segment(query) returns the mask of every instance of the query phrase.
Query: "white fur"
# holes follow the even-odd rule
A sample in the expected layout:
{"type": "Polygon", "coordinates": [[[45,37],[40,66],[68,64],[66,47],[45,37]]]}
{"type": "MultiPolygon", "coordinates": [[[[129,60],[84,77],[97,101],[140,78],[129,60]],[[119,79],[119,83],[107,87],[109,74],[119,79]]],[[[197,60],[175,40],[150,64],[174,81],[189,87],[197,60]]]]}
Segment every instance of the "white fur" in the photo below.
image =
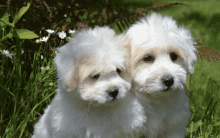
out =
{"type": "Polygon", "coordinates": [[[146,120],[143,108],[136,98],[129,91],[131,84],[131,78],[122,75],[127,69],[125,65],[127,61],[126,55],[128,51],[122,49],[123,41],[122,37],[116,36],[114,31],[108,27],[96,27],[93,29],[82,30],[70,39],[70,42],[58,49],[59,54],[55,57],[54,62],[57,68],[58,78],[58,88],[55,96],[50,105],[46,108],[44,113],[37,124],[34,127],[34,133],[32,138],[134,138],[139,137],[138,134],[146,120]],[[113,89],[118,87],[118,94],[114,100],[106,91],[113,89]],[[98,72],[100,76],[97,80],[93,80],[91,76],[97,74],[98,72]],[[121,69],[123,73],[116,73],[117,68],[121,69]],[[91,74],[87,72],[95,71],[91,74]],[[108,71],[101,72],[106,69],[108,71]]]}
{"type": "Polygon", "coordinates": [[[172,138],[184,138],[186,125],[190,116],[189,105],[189,100],[185,93],[184,88],[187,77],[187,72],[191,74],[194,72],[194,68],[193,64],[197,61],[196,49],[193,45],[193,39],[190,31],[181,26],[178,26],[175,20],[170,17],[154,13],[152,13],[134,24],[127,31],[125,35],[131,39],[131,51],[133,71],[133,83],[134,87],[133,91],[135,92],[145,109],[146,116],[148,120],[145,125],[147,128],[146,136],[150,138],[159,138],[163,137],[172,138]],[[169,87],[163,83],[162,78],[167,75],[173,76],[173,84],[168,91],[164,91],[169,87]],[[171,60],[171,54],[174,50],[178,56],[176,60],[171,60]],[[145,57],[154,57],[154,61],[144,60],[145,57]],[[134,61],[136,57],[140,56],[141,54],[145,55],[137,61],[134,61]]]}

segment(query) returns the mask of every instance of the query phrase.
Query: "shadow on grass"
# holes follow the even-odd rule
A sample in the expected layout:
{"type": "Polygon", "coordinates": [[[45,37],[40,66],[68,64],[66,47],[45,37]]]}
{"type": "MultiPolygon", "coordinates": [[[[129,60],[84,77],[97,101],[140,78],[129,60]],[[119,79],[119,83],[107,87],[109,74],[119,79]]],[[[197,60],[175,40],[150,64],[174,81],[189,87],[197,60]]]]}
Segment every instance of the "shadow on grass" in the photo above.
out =
{"type": "Polygon", "coordinates": [[[199,12],[191,12],[191,13],[187,15],[188,14],[184,13],[184,18],[181,19],[183,20],[194,20],[198,22],[199,23],[204,24],[207,20],[207,18],[199,12]]]}
{"type": "Polygon", "coordinates": [[[206,46],[206,47],[210,48],[214,48],[219,51],[220,51],[220,47],[217,45],[215,44],[219,41],[218,37],[220,36],[220,18],[220,14],[215,14],[210,17],[208,17],[199,12],[193,12],[189,13],[183,13],[184,15],[185,16],[177,20],[182,23],[187,23],[193,21],[194,21],[200,26],[204,27],[206,31],[200,35],[210,34],[209,35],[210,39],[206,46]]]}
{"type": "Polygon", "coordinates": [[[216,46],[214,48],[219,51],[220,51],[220,46],[216,44],[220,42],[219,38],[220,36],[220,21],[219,23],[220,19],[220,14],[214,14],[210,19],[210,20],[207,26],[205,26],[211,30],[209,30],[211,33],[210,32],[211,36],[211,40],[210,38],[211,42],[210,45],[216,46]]]}

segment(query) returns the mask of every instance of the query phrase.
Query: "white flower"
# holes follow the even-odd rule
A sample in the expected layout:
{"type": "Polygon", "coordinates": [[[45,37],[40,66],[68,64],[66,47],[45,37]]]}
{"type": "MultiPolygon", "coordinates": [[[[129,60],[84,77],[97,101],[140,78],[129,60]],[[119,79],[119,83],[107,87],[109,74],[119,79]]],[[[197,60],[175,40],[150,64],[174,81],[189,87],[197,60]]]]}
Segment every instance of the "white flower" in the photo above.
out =
{"type": "Polygon", "coordinates": [[[54,30],[49,29],[45,30],[50,34],[54,33],[54,30]]]}
{"type": "Polygon", "coordinates": [[[42,66],[41,69],[42,71],[45,70],[45,67],[42,66]]]}
{"type": "Polygon", "coordinates": [[[21,50],[21,54],[25,53],[24,52],[24,50],[21,50]]]}
{"type": "Polygon", "coordinates": [[[47,65],[46,70],[49,70],[50,67],[48,66],[47,65]]]}
{"type": "Polygon", "coordinates": [[[43,55],[41,55],[41,59],[43,59],[43,55]]]}
{"type": "Polygon", "coordinates": [[[46,37],[42,37],[42,40],[40,41],[45,42],[47,41],[49,37],[47,35],[46,37]]]}
{"type": "Polygon", "coordinates": [[[59,54],[57,53],[59,52],[55,51],[55,55],[59,54]]]}
{"type": "Polygon", "coordinates": [[[74,30],[69,30],[70,35],[71,34],[76,33],[76,31],[74,30]]]}
{"type": "Polygon", "coordinates": [[[51,82],[48,84],[51,86],[53,86],[53,83],[51,82]]]}
{"type": "Polygon", "coordinates": [[[64,13],[64,17],[67,17],[66,13],[65,15],[64,13]]]}
{"type": "Polygon", "coordinates": [[[2,54],[8,57],[12,58],[12,54],[10,54],[8,50],[3,50],[2,54]]]}
{"type": "Polygon", "coordinates": [[[38,43],[42,40],[40,39],[35,40],[36,43],[38,43]]]}
{"type": "Polygon", "coordinates": [[[61,32],[59,32],[57,33],[61,39],[64,39],[66,37],[66,33],[63,31],[61,32]]]}

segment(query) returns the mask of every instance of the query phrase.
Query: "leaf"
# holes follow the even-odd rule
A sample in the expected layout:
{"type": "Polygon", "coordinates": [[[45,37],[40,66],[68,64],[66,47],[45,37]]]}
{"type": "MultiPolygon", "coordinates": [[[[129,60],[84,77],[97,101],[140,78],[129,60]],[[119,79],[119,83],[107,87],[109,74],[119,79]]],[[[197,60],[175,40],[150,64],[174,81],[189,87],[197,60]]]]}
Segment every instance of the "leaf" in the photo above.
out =
{"type": "Polygon", "coordinates": [[[4,26],[4,24],[3,23],[7,24],[8,25],[12,26],[12,27],[14,27],[14,24],[11,23],[9,22],[9,16],[7,11],[3,9],[0,9],[0,26],[4,26]],[[4,22],[2,23],[2,22],[4,22]]]}
{"type": "Polygon", "coordinates": [[[15,17],[13,23],[14,24],[18,21],[29,8],[30,6],[30,2],[26,5],[28,6],[23,6],[19,11],[17,15],[15,17]]]}
{"type": "Polygon", "coordinates": [[[172,5],[182,5],[189,6],[186,4],[176,2],[174,3],[161,2],[163,1],[159,2],[155,2],[154,5],[146,9],[148,11],[151,9],[156,10],[162,8],[163,10],[164,7],[168,7],[172,5]]]}
{"type": "Polygon", "coordinates": [[[5,22],[9,22],[9,16],[7,11],[3,9],[0,9],[0,20],[4,21],[5,22]]]}
{"type": "Polygon", "coordinates": [[[5,36],[8,38],[12,38],[13,37],[13,33],[9,33],[5,36]]]}
{"type": "Polygon", "coordinates": [[[66,20],[66,22],[71,22],[71,18],[69,17],[67,17],[66,20]]]}
{"type": "Polygon", "coordinates": [[[0,39],[1,41],[7,38],[12,38],[13,36],[13,34],[12,33],[8,33],[8,34],[1,38],[0,36],[0,39]]]}
{"type": "Polygon", "coordinates": [[[30,39],[39,38],[39,36],[32,31],[25,29],[15,29],[15,34],[14,32],[13,37],[19,37],[21,39],[30,39]]]}
{"type": "Polygon", "coordinates": [[[198,51],[198,56],[199,54],[202,61],[203,59],[203,58],[208,61],[211,62],[211,58],[215,63],[215,61],[219,61],[220,59],[220,53],[219,55],[218,51],[216,51],[213,49],[209,49],[205,47],[201,47],[203,48],[199,48],[198,51]]]}
{"type": "Polygon", "coordinates": [[[186,131],[190,131],[191,133],[194,132],[203,124],[202,120],[200,120],[194,123],[193,121],[190,125],[190,128],[186,131]]]}

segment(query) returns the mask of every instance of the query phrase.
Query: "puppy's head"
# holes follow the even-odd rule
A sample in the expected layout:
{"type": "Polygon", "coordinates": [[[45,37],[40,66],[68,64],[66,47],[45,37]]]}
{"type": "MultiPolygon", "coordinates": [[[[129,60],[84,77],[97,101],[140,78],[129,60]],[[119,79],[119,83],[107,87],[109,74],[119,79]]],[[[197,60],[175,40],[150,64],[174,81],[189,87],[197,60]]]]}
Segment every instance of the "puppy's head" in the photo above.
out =
{"type": "Polygon", "coordinates": [[[136,83],[140,86],[140,90],[149,93],[164,93],[169,90],[184,89],[184,85],[186,81],[187,76],[187,72],[191,74],[194,72],[194,64],[197,60],[196,49],[193,45],[194,42],[190,31],[182,27],[178,27],[177,23],[171,17],[163,16],[153,13],[130,27],[126,34],[131,40],[132,70],[134,81],[136,83]]]}
{"type": "Polygon", "coordinates": [[[75,38],[71,38],[69,43],[58,49],[59,54],[55,57],[54,62],[57,68],[58,76],[58,84],[60,84],[69,92],[74,93],[84,100],[84,101],[93,102],[100,104],[111,102],[125,97],[127,92],[130,88],[130,83],[131,79],[128,61],[129,63],[130,54],[127,48],[123,46],[124,39],[120,36],[116,36],[114,31],[108,27],[96,27],[93,29],[82,30],[73,37],[75,38]]]}

